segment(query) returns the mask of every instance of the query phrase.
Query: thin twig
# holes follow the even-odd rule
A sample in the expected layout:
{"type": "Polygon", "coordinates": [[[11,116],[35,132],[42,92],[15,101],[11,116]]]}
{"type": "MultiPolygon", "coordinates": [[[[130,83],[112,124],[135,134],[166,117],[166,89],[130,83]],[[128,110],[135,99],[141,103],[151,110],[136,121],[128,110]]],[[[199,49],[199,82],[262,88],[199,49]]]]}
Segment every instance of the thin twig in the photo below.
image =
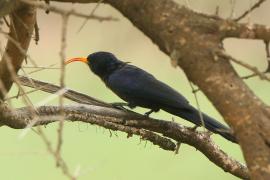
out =
{"type": "MultiPolygon", "coordinates": [[[[95,12],[99,6],[104,0],[99,0],[98,2],[93,9],[89,15],[90,18],[95,12]]],[[[78,33],[79,33],[86,24],[87,23],[89,19],[87,18],[86,18],[78,30],[77,34],[78,33]]]]}
{"type": "Polygon", "coordinates": [[[47,148],[49,153],[50,153],[55,157],[53,158],[58,159],[60,165],[58,166],[60,166],[63,173],[65,175],[66,175],[69,179],[74,180],[78,179],[71,174],[67,165],[60,155],[56,154],[54,151],[50,141],[48,139],[42,130],[40,126],[38,128],[37,126],[37,131],[39,136],[41,137],[47,148]]]}
{"type": "MultiPolygon", "coordinates": [[[[62,29],[61,42],[60,59],[61,63],[60,85],[61,89],[64,89],[65,87],[65,82],[64,84],[65,76],[65,62],[66,56],[65,58],[66,43],[67,27],[68,19],[68,15],[63,15],[62,18],[62,29]]],[[[59,122],[59,126],[57,131],[58,135],[58,139],[56,149],[56,155],[60,157],[62,142],[63,144],[63,136],[64,118],[64,113],[62,109],[64,102],[63,95],[62,93],[59,97],[59,105],[62,117],[59,122]]],[[[57,164],[59,164],[59,159],[57,159],[57,164]]]]}
{"type": "Polygon", "coordinates": [[[54,6],[42,3],[43,2],[39,2],[28,0],[19,0],[21,1],[28,4],[36,6],[38,8],[48,10],[51,12],[52,12],[63,15],[65,14],[69,14],[77,17],[84,18],[92,19],[100,21],[117,21],[118,19],[111,16],[104,17],[95,15],[94,14],[90,16],[89,15],[78,12],[72,9],[71,10],[67,10],[54,6]]]}
{"type": "MultiPolygon", "coordinates": [[[[37,67],[39,66],[35,67],[28,67],[31,68],[36,68],[38,69],[28,72],[28,74],[32,74],[38,72],[48,69],[61,69],[57,67],[56,68],[52,67],[58,64],[51,64],[51,65],[44,67],[37,67]]],[[[26,68],[28,68],[27,66],[26,68]]]]}
{"type": "Polygon", "coordinates": [[[5,16],[3,17],[5,24],[8,26],[6,27],[10,27],[10,23],[8,21],[5,16]]]}
{"type": "MultiPolygon", "coordinates": [[[[107,107],[113,107],[113,106],[105,102],[103,102],[97,99],[69,89],[67,89],[67,91],[63,94],[64,96],[65,97],[75,102],[92,105],[102,106],[107,107]]],[[[27,86],[32,88],[36,88],[49,93],[54,93],[58,92],[61,88],[59,88],[59,86],[33,79],[31,79],[31,81],[27,78],[22,76],[19,76],[20,81],[22,85],[27,86]],[[35,83],[35,87],[31,82],[32,80],[35,83]]]]}
{"type": "Polygon", "coordinates": [[[48,66],[21,66],[25,69],[36,69],[34,68],[41,69],[57,69],[58,70],[62,68],[58,67],[51,67],[56,65],[57,64],[52,64],[48,66]]]}
{"type": "Polygon", "coordinates": [[[233,57],[227,54],[226,52],[222,51],[218,51],[216,52],[218,56],[223,57],[223,58],[231,60],[231,61],[236,63],[236,64],[240,65],[245,68],[251,70],[249,71],[255,72],[253,73],[257,75],[263,80],[265,80],[270,81],[270,78],[264,73],[260,72],[257,68],[246,63],[236,59],[233,57]]]}
{"type": "Polygon", "coordinates": [[[205,131],[206,131],[205,126],[205,122],[204,121],[202,112],[200,108],[199,101],[197,96],[197,92],[193,86],[191,81],[187,80],[189,81],[189,84],[192,90],[192,92],[195,98],[196,104],[198,111],[199,117],[200,115],[200,120],[202,124],[202,126],[204,130],[205,131]]]}
{"type": "Polygon", "coordinates": [[[228,18],[233,19],[235,14],[235,10],[236,0],[230,0],[231,8],[230,17],[228,18]]]}
{"type": "Polygon", "coordinates": [[[255,9],[261,7],[259,6],[267,0],[260,0],[257,2],[251,7],[247,10],[241,15],[237,18],[234,20],[238,22],[239,21],[245,17],[249,14],[255,9]]]}
{"type": "MultiPolygon", "coordinates": [[[[7,97],[3,100],[7,101],[5,100],[10,100],[16,98],[16,99],[19,98],[19,97],[25,95],[21,92],[20,91],[17,95],[9,97],[7,97]]],[[[34,90],[26,91],[25,94],[30,94],[38,91],[41,89],[32,89],[34,90]]],[[[1,87],[1,82],[0,85],[1,87]]]]}
{"type": "MultiPolygon", "coordinates": [[[[269,45],[269,41],[267,40],[268,41],[264,41],[265,45],[266,56],[267,60],[267,67],[265,71],[264,72],[260,72],[261,74],[265,74],[269,72],[270,72],[270,56],[269,45]]],[[[251,74],[246,76],[240,77],[243,79],[247,79],[252,78],[258,76],[258,74],[256,73],[251,74]]]]}
{"type": "MultiPolygon", "coordinates": [[[[6,60],[6,62],[7,68],[10,73],[11,78],[15,83],[20,91],[22,92],[23,96],[22,95],[23,99],[22,97],[24,103],[28,106],[33,107],[32,110],[33,110],[32,113],[35,114],[36,112],[36,111],[30,99],[25,92],[25,91],[21,84],[20,83],[19,78],[18,80],[17,75],[12,64],[11,65],[12,60],[11,59],[7,53],[4,53],[3,58],[7,59],[6,60]]],[[[1,48],[0,51],[2,51],[1,48]]]]}
{"type": "MultiPolygon", "coordinates": [[[[25,46],[24,42],[19,42],[22,40],[17,37],[26,36],[23,40],[27,41],[30,40],[35,21],[35,9],[30,6],[28,7],[29,11],[33,10],[31,11],[33,12],[28,14],[31,14],[26,16],[22,13],[28,13],[27,11],[20,11],[20,15],[24,15],[19,17],[16,13],[12,13],[18,18],[12,18],[12,23],[13,27],[11,28],[11,32],[12,32],[9,38],[8,39],[8,44],[10,47],[10,44],[15,45],[16,48],[13,48],[14,51],[18,49],[19,49],[18,54],[17,52],[18,57],[14,57],[16,54],[16,52],[11,52],[11,51],[3,53],[3,59],[5,60],[6,64],[5,64],[10,76],[11,77],[4,77],[6,78],[10,78],[9,84],[10,82],[15,82],[15,83],[18,87],[20,95],[21,93],[22,95],[23,101],[28,108],[29,108],[29,112],[28,112],[32,117],[32,121],[26,126],[24,127],[29,128],[27,127],[31,128],[36,122],[40,121],[39,114],[35,107],[27,95],[26,91],[24,89],[21,85],[16,73],[19,69],[20,69],[23,58],[25,56],[27,47],[21,48],[21,43],[22,44],[24,43],[24,47],[25,46]],[[28,24],[30,21],[24,21],[28,18],[31,18],[31,22],[32,24],[28,24]],[[12,64],[11,62],[15,61],[16,59],[17,61],[18,62],[12,64]],[[19,30],[21,31],[15,32],[15,31],[15,30],[19,30]],[[22,27],[23,31],[19,28],[22,27]],[[24,35],[27,33],[27,36],[24,35]],[[17,40],[20,40],[20,41],[17,42],[17,40]],[[16,29],[15,27],[19,27],[16,29]],[[23,49],[21,51],[20,48],[23,49]],[[13,37],[15,36],[16,38],[13,37]],[[16,67],[16,72],[15,70],[16,67]]],[[[64,173],[65,175],[66,173],[67,175],[65,166],[66,166],[63,160],[61,160],[60,167],[64,173]]],[[[26,134],[23,132],[27,132],[27,129],[23,129],[25,130],[20,134],[26,134]]],[[[30,80],[29,82],[34,86],[36,85],[30,80]]],[[[41,128],[39,131],[42,132],[41,128]]],[[[26,73],[25,71],[22,72],[26,73]]],[[[47,144],[46,141],[45,144],[47,144]]]]}

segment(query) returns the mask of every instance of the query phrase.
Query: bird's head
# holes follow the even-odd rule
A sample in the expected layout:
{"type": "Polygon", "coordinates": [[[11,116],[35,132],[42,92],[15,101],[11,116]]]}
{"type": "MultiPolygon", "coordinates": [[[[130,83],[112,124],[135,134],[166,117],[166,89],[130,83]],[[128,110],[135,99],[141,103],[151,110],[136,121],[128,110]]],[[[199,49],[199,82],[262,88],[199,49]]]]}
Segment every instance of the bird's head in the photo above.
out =
{"type": "Polygon", "coordinates": [[[96,52],[91,54],[86,58],[73,58],[65,62],[65,64],[69,64],[69,63],[78,61],[86,63],[89,67],[93,73],[94,73],[104,80],[105,79],[114,71],[123,65],[124,63],[116,58],[112,53],[106,52],[96,52]]]}

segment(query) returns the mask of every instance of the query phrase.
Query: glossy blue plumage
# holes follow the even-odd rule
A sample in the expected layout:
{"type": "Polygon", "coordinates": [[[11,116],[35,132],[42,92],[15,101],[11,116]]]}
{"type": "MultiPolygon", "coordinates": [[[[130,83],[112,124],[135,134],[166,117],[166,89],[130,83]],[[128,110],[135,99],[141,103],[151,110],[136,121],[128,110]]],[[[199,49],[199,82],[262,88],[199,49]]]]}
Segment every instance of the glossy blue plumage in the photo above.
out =
{"type": "MultiPolygon", "coordinates": [[[[107,87],[109,88],[122,99],[127,102],[133,107],[138,106],[150,109],[154,111],[163,110],[187,120],[199,126],[203,125],[198,110],[191,106],[187,100],[178,92],[164,83],[158,80],[152,75],[145,71],[137,67],[123,62],[117,59],[113,54],[105,52],[98,52],[92,54],[88,56],[89,64],[90,69],[103,80],[107,87]]],[[[203,113],[202,113],[204,124],[207,129],[215,133],[219,134],[225,138],[233,142],[237,142],[234,137],[230,132],[230,129],[209,116],[203,113]]]]}
{"type": "Polygon", "coordinates": [[[189,102],[185,98],[173,89],[160,81],[158,81],[155,77],[148,73],[134,66],[127,64],[121,68],[111,74],[105,83],[111,90],[124,100],[132,104],[143,107],[151,109],[161,109],[167,106],[170,107],[178,107],[187,108],[189,102]]]}

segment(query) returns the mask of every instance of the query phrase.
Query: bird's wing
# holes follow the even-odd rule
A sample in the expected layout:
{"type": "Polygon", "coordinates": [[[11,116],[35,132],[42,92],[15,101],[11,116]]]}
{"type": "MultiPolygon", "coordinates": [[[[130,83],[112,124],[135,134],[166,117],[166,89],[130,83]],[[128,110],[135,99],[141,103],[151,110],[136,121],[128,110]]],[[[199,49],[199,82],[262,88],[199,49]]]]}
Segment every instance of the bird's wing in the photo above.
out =
{"type": "Polygon", "coordinates": [[[116,71],[115,73],[111,74],[108,80],[107,85],[110,89],[123,99],[129,102],[133,102],[137,105],[140,105],[140,103],[144,102],[157,105],[161,108],[164,107],[188,108],[189,104],[187,100],[179,93],[164,83],[158,80],[152,75],[141,69],[131,65],[126,65],[126,66],[116,71]]]}

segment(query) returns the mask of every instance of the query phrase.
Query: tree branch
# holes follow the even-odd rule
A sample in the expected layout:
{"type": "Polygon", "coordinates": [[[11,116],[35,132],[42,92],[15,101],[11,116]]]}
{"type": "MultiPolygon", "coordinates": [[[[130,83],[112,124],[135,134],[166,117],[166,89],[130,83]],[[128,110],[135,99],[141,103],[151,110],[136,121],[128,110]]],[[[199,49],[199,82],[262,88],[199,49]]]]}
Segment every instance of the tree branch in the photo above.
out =
{"type": "MultiPolygon", "coordinates": [[[[262,25],[255,25],[239,24],[234,21],[229,21],[216,17],[203,15],[192,11],[184,7],[179,7],[173,0],[150,0],[146,1],[142,0],[107,0],[106,2],[116,8],[153,41],[164,52],[175,59],[178,64],[184,71],[189,79],[199,87],[213,103],[229,125],[233,128],[237,138],[241,146],[253,179],[270,179],[269,165],[270,159],[270,148],[269,144],[270,130],[269,115],[265,113],[265,105],[247,86],[237,74],[231,65],[227,57],[220,57],[215,53],[220,50],[220,43],[224,38],[229,37],[270,40],[270,29],[262,25]],[[252,141],[253,147],[249,146],[252,141]],[[191,51],[192,48],[197,51],[191,51]]],[[[78,2],[85,3],[98,1],[92,0],[63,0],[66,2],[78,2]]]]}
{"type": "MultiPolygon", "coordinates": [[[[242,164],[231,158],[216,145],[212,141],[207,133],[201,133],[176,123],[162,120],[153,119],[149,119],[142,115],[133,112],[123,111],[106,106],[88,105],[64,106],[63,108],[65,119],[69,119],[72,121],[80,121],[104,127],[108,129],[121,131],[128,133],[128,137],[133,134],[141,136],[142,138],[155,144],[166,150],[174,151],[176,147],[174,141],[188,144],[194,147],[204,154],[208,159],[220,167],[225,171],[244,179],[248,179],[249,177],[247,168],[242,164]]],[[[31,113],[29,113],[30,109],[26,107],[15,110],[11,110],[4,104],[2,104],[0,116],[0,123],[10,127],[19,129],[24,128],[31,124],[35,126],[48,124],[57,121],[59,121],[61,108],[57,106],[43,106],[36,108],[38,112],[39,116],[38,120],[33,117],[31,113]]],[[[53,92],[57,86],[35,80],[27,81],[21,77],[21,83],[30,87],[32,86],[31,81],[35,83],[35,86],[40,87],[38,88],[47,92],[53,92]],[[54,90],[48,90],[52,86],[54,90]]],[[[71,97],[78,102],[80,100],[75,98],[82,94],[78,93],[73,94],[74,91],[69,90],[65,93],[65,97],[71,97]]],[[[89,100],[89,105],[92,101],[92,98],[86,95],[82,95],[84,102],[89,100]]],[[[93,102],[96,103],[97,99],[93,102]]],[[[104,102],[100,102],[101,105],[104,102]]]]}
{"type": "Polygon", "coordinates": [[[5,1],[0,1],[0,18],[8,14],[18,7],[18,3],[19,4],[17,0],[11,0],[7,1],[3,0],[5,1]]]}
{"type": "MultiPolygon", "coordinates": [[[[256,24],[238,23],[237,21],[228,19],[223,19],[217,16],[213,15],[207,15],[202,13],[198,13],[194,11],[183,6],[179,7],[179,5],[170,0],[164,0],[157,2],[154,1],[156,0],[152,0],[146,4],[151,5],[151,7],[157,7],[161,5],[166,5],[167,9],[163,11],[162,10],[163,14],[156,14],[156,11],[151,13],[156,15],[163,16],[162,21],[155,21],[159,24],[165,20],[171,18],[172,22],[168,22],[163,26],[170,26],[170,29],[167,29],[168,33],[172,35],[177,31],[176,21],[177,17],[186,23],[177,22],[181,27],[185,27],[187,25],[191,27],[193,31],[197,31],[203,34],[213,34],[217,38],[221,40],[225,38],[232,37],[246,39],[251,39],[270,40],[270,28],[264,25],[256,24]],[[171,17],[172,14],[176,15],[176,17],[171,17]],[[170,13],[172,7],[174,7],[173,11],[170,13]],[[157,4],[151,4],[155,2],[157,4]]],[[[118,1],[117,3],[114,3],[113,0],[104,0],[103,2],[111,5],[118,10],[126,15],[129,20],[133,21],[134,16],[130,14],[128,15],[116,4],[124,4],[125,0],[118,1]]],[[[100,0],[50,0],[52,1],[61,2],[84,3],[96,3],[100,0]]],[[[143,22],[139,21],[134,23],[134,25],[139,28],[145,33],[148,34],[146,29],[141,29],[138,25],[143,22]]],[[[126,3],[131,7],[125,10],[130,12],[133,8],[133,1],[126,3]]],[[[142,11],[146,10],[144,5],[140,8],[142,11]]],[[[259,4],[265,1],[259,0],[259,4]]],[[[178,34],[183,34],[180,30],[178,34]]],[[[152,39],[151,35],[148,37],[152,39]]],[[[183,38],[181,41],[184,42],[183,38]]],[[[150,21],[149,23],[154,23],[150,21]]],[[[156,43],[159,45],[158,43],[154,41],[156,43]]]]}
{"type": "Polygon", "coordinates": [[[67,14],[82,18],[90,19],[94,19],[102,22],[103,21],[116,21],[119,20],[110,16],[104,17],[103,17],[92,14],[89,15],[78,12],[73,9],[69,10],[67,10],[54,6],[47,4],[45,4],[41,2],[37,2],[30,0],[19,0],[30,5],[32,5],[38,8],[50,11],[51,12],[52,12],[64,15],[67,14]]]}
{"type": "MultiPolygon", "coordinates": [[[[67,89],[67,91],[62,95],[65,97],[75,102],[77,102],[83,104],[94,105],[108,107],[112,107],[112,105],[108,104],[107,103],[97,99],[83,94],[69,89],[67,89]]],[[[41,90],[52,94],[57,92],[61,89],[59,86],[51,84],[37,80],[24,77],[25,76],[19,76],[19,79],[22,85],[41,90]]]]}
{"type": "Polygon", "coordinates": [[[235,21],[239,21],[245,17],[249,14],[255,9],[260,7],[262,3],[263,3],[267,0],[260,0],[258,1],[250,8],[237,18],[236,17],[235,21]]]}
{"type": "MultiPolygon", "coordinates": [[[[36,12],[35,7],[26,4],[22,4],[11,14],[11,22],[12,26],[10,28],[10,37],[18,42],[21,48],[26,52],[30,43],[31,37],[34,27],[36,20],[36,12]]],[[[5,97],[5,93],[9,91],[12,85],[14,80],[13,78],[19,70],[23,61],[25,57],[25,54],[21,52],[21,50],[9,39],[7,43],[6,49],[4,55],[3,53],[2,59],[0,63],[0,80],[4,86],[0,91],[0,99],[3,99],[5,97]]]]}
{"type": "Polygon", "coordinates": [[[237,74],[230,63],[230,59],[223,57],[219,57],[216,52],[223,49],[219,47],[224,38],[231,36],[242,38],[248,38],[269,40],[270,36],[269,28],[261,25],[251,27],[244,24],[238,24],[233,21],[229,21],[219,18],[206,16],[192,11],[184,7],[180,7],[173,0],[120,0],[116,1],[112,0],[105,1],[116,8],[138,28],[148,36],[162,51],[175,59],[178,64],[184,71],[188,78],[204,92],[234,131],[237,139],[242,147],[243,153],[251,173],[252,179],[270,179],[270,171],[268,171],[270,159],[270,130],[270,123],[269,118],[264,112],[265,105],[249,88],[237,74]],[[254,143],[251,149],[250,142],[254,143]]]}

